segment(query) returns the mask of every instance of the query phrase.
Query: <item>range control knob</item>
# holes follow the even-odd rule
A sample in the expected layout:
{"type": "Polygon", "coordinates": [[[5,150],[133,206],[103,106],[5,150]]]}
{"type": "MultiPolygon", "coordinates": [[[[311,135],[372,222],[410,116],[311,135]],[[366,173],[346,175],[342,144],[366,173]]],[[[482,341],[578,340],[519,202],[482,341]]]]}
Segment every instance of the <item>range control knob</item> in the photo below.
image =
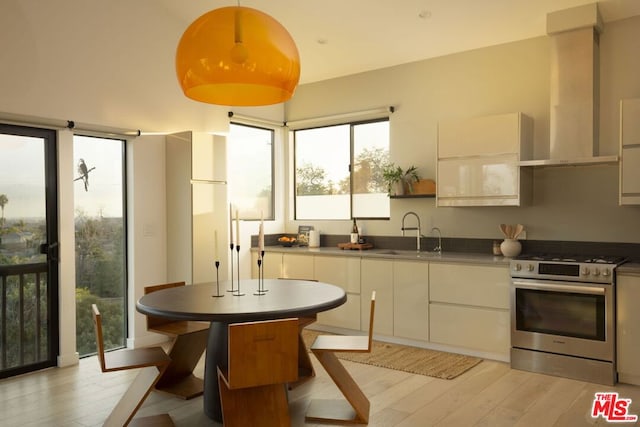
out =
{"type": "Polygon", "coordinates": [[[516,271],[520,271],[521,269],[521,265],[519,263],[515,263],[517,264],[514,264],[513,269],[516,271]]]}
{"type": "Polygon", "coordinates": [[[593,272],[594,277],[595,276],[599,276],[600,274],[600,272],[598,268],[595,268],[593,272]]]}
{"type": "Polygon", "coordinates": [[[605,277],[607,277],[611,275],[611,270],[607,268],[606,268],[602,271],[602,275],[605,277]]]}
{"type": "Polygon", "coordinates": [[[527,267],[527,271],[532,272],[534,271],[534,265],[532,264],[528,264],[527,267]]]}
{"type": "Polygon", "coordinates": [[[582,270],[582,275],[587,276],[590,274],[590,269],[588,267],[584,267],[582,270]]]}

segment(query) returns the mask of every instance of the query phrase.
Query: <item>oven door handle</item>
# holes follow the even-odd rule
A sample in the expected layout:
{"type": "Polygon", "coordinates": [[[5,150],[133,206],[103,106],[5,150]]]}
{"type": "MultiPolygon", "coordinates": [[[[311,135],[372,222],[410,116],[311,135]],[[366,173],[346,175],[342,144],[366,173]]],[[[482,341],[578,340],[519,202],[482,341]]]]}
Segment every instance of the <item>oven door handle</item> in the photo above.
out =
{"type": "Polygon", "coordinates": [[[521,289],[539,290],[560,291],[570,292],[583,294],[600,295],[604,295],[606,291],[603,287],[582,286],[576,285],[570,285],[559,282],[542,283],[538,282],[526,282],[514,279],[513,284],[516,288],[521,289]]]}

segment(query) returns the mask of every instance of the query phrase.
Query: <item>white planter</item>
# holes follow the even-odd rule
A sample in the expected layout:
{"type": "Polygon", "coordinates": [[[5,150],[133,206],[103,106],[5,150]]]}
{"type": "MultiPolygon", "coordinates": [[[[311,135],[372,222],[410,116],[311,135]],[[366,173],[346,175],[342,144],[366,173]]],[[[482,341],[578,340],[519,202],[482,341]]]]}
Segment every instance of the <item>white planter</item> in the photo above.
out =
{"type": "Polygon", "coordinates": [[[521,244],[518,240],[512,239],[505,239],[500,245],[501,253],[506,257],[514,257],[520,254],[522,248],[521,244]]]}
{"type": "Polygon", "coordinates": [[[404,195],[405,191],[404,190],[404,181],[401,180],[393,184],[393,188],[395,193],[395,195],[401,196],[399,195],[404,195]]]}

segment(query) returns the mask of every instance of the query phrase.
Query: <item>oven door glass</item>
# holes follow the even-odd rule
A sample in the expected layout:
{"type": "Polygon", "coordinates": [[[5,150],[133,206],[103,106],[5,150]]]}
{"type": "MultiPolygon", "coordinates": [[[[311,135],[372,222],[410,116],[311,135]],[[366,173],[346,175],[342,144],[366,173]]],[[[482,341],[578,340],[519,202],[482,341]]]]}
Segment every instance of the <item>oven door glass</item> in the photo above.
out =
{"type": "Polygon", "coordinates": [[[536,332],[555,335],[582,338],[600,341],[605,341],[605,296],[588,294],[515,288],[515,300],[516,312],[516,329],[520,331],[536,332]]]}

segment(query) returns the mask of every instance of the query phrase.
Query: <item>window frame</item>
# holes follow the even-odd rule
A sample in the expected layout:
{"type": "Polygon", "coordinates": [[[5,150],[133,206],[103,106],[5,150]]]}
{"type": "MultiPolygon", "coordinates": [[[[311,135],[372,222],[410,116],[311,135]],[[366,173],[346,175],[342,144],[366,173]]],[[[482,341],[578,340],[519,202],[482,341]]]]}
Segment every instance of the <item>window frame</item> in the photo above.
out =
{"type": "MultiPolygon", "coordinates": [[[[128,231],[128,214],[127,195],[128,191],[127,178],[127,147],[129,140],[121,136],[113,136],[109,134],[103,134],[99,132],[74,132],[73,136],[75,145],[75,137],[91,138],[108,140],[113,141],[120,141],[121,145],[120,155],[119,157],[122,163],[121,177],[122,181],[122,192],[121,196],[122,200],[123,254],[123,305],[124,309],[123,314],[123,342],[121,346],[108,349],[109,350],[115,350],[125,348],[130,337],[129,334],[130,318],[128,309],[130,301],[129,294],[129,280],[128,262],[129,258],[128,231]]],[[[82,358],[89,357],[96,354],[90,351],[89,353],[78,355],[82,358]]],[[[74,205],[74,218],[76,213],[74,205]]],[[[74,235],[78,231],[74,229],[74,235]]],[[[77,276],[77,265],[75,273],[77,276]]]]}
{"type": "MultiPolygon", "coordinates": [[[[239,211],[239,219],[245,221],[260,221],[261,219],[275,221],[275,197],[276,193],[275,178],[275,153],[276,129],[270,127],[253,124],[241,121],[232,120],[229,124],[230,128],[228,137],[227,138],[227,143],[231,142],[231,126],[239,126],[266,131],[270,132],[271,139],[270,162],[270,181],[271,193],[269,198],[270,210],[262,219],[259,215],[249,217],[241,211],[239,211]]],[[[232,181],[228,170],[227,181],[232,181]]],[[[227,163],[229,160],[229,151],[227,148],[227,163]]]]}
{"type": "MultiPolygon", "coordinates": [[[[293,219],[304,221],[341,221],[357,219],[368,220],[389,220],[390,216],[385,217],[373,216],[362,216],[354,217],[353,213],[354,207],[354,195],[353,191],[354,185],[354,155],[355,151],[354,142],[354,128],[359,125],[364,125],[372,123],[387,122],[390,127],[391,121],[388,115],[383,117],[334,123],[322,124],[292,129],[293,135],[293,157],[292,155],[293,169],[292,189],[293,197],[293,219]],[[316,218],[308,218],[298,219],[297,192],[297,132],[302,131],[340,126],[349,126],[349,163],[348,167],[349,179],[349,218],[322,219],[316,218]]],[[[390,148],[390,137],[389,144],[388,151],[390,148]]]]}

